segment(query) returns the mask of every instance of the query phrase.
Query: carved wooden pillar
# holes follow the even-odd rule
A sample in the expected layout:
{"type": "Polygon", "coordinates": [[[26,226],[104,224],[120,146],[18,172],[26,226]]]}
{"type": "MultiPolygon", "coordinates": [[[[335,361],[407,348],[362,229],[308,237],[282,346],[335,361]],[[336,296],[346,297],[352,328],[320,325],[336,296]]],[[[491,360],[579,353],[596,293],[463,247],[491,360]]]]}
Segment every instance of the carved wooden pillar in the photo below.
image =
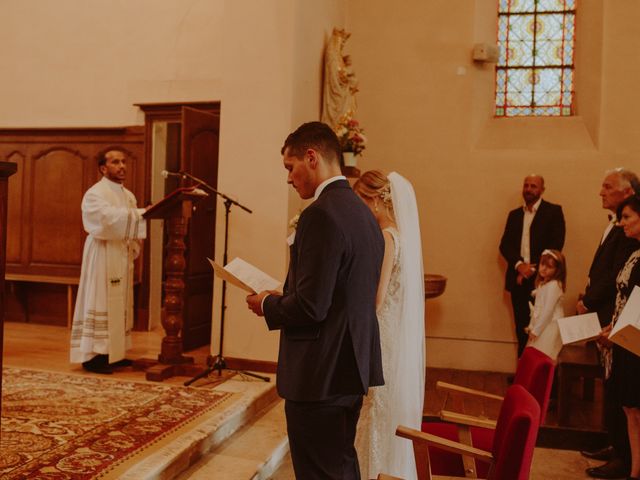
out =
{"type": "MultiPolygon", "coordinates": [[[[176,216],[171,218],[165,223],[168,236],[166,249],[167,255],[164,265],[165,279],[163,285],[164,295],[162,324],[166,334],[162,342],[162,348],[159,357],[160,362],[172,364],[189,362],[193,360],[182,356],[182,340],[179,335],[183,325],[183,316],[186,260],[184,255],[186,247],[184,239],[187,234],[187,230],[189,218],[183,214],[182,216],[176,216]]],[[[184,201],[184,205],[190,209],[192,205],[190,201],[184,201]]]]}
{"type": "Polygon", "coordinates": [[[4,315],[4,282],[5,272],[6,250],[6,237],[8,189],[8,178],[17,171],[17,164],[9,162],[0,162],[0,409],[1,411],[2,388],[2,365],[3,343],[4,315]]]}

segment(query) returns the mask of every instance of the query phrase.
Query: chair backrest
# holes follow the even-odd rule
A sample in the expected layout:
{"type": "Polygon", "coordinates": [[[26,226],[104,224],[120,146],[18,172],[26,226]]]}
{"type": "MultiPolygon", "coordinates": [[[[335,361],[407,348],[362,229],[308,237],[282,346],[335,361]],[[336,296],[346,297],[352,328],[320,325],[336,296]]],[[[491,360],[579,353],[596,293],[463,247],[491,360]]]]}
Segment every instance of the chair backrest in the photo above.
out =
{"type": "Polygon", "coordinates": [[[536,399],[520,385],[515,384],[508,388],[501,407],[494,436],[492,451],[494,459],[489,478],[497,480],[524,480],[528,479],[540,421],[540,407],[536,399]]]}
{"type": "Polygon", "coordinates": [[[515,377],[513,383],[523,386],[537,401],[541,409],[540,422],[542,424],[545,418],[549,402],[555,367],[553,360],[548,356],[540,351],[532,347],[526,347],[518,362],[515,377]]]}

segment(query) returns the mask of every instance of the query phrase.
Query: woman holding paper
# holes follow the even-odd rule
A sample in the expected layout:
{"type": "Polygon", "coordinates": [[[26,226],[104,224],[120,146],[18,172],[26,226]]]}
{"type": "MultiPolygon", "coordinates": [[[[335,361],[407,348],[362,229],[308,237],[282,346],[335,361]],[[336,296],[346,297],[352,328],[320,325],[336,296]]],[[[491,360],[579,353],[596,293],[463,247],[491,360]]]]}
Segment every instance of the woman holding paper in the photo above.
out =
{"type": "MultiPolygon", "coordinates": [[[[624,409],[627,419],[628,432],[631,451],[631,470],[629,479],[636,480],[640,478],[640,357],[628,350],[608,340],[608,336],[615,325],[635,286],[640,286],[640,242],[638,247],[630,256],[618,274],[616,281],[617,294],[615,309],[611,324],[603,329],[603,355],[605,362],[605,374],[611,383],[624,409]]],[[[637,193],[623,202],[618,209],[618,218],[626,236],[640,241],[640,197],[637,193]]]]}

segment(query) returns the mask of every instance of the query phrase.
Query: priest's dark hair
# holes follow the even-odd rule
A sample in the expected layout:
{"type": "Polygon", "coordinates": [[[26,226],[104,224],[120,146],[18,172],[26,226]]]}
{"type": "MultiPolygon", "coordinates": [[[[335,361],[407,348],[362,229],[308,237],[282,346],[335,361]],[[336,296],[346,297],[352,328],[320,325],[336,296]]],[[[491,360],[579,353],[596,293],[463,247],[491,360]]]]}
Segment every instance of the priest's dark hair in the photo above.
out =
{"type": "Polygon", "coordinates": [[[339,140],[335,132],[326,124],[317,121],[313,122],[304,123],[288,136],[281,150],[283,156],[288,148],[290,154],[297,157],[302,157],[307,149],[311,148],[319,152],[327,161],[331,163],[335,162],[339,163],[341,156],[341,148],[339,140]]]}
{"type": "Polygon", "coordinates": [[[114,148],[110,147],[98,153],[97,157],[98,163],[97,161],[98,168],[102,166],[106,165],[107,157],[106,159],[106,154],[112,151],[117,151],[125,153],[119,148],[114,148]]]}

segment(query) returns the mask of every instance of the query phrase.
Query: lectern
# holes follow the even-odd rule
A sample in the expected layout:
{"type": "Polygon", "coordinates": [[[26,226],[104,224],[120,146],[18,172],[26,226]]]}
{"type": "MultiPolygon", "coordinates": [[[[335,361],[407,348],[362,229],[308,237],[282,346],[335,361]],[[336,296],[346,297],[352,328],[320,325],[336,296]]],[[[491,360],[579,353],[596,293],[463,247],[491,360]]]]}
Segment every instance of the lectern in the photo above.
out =
{"type": "Polygon", "coordinates": [[[6,162],[0,162],[0,411],[1,409],[2,387],[2,365],[3,343],[4,315],[4,282],[5,272],[6,250],[6,237],[8,190],[8,178],[17,171],[17,167],[16,163],[6,162]]]}
{"type": "Polygon", "coordinates": [[[168,239],[165,248],[165,257],[163,265],[163,305],[161,322],[166,334],[162,341],[160,353],[157,360],[141,359],[135,361],[134,366],[146,370],[146,380],[160,381],[173,376],[193,376],[200,372],[203,367],[194,365],[193,358],[183,355],[181,332],[183,325],[183,315],[186,261],[185,256],[185,237],[188,231],[188,226],[195,203],[209,194],[196,187],[179,188],[149,208],[143,216],[147,219],[164,219],[168,239]]]}

